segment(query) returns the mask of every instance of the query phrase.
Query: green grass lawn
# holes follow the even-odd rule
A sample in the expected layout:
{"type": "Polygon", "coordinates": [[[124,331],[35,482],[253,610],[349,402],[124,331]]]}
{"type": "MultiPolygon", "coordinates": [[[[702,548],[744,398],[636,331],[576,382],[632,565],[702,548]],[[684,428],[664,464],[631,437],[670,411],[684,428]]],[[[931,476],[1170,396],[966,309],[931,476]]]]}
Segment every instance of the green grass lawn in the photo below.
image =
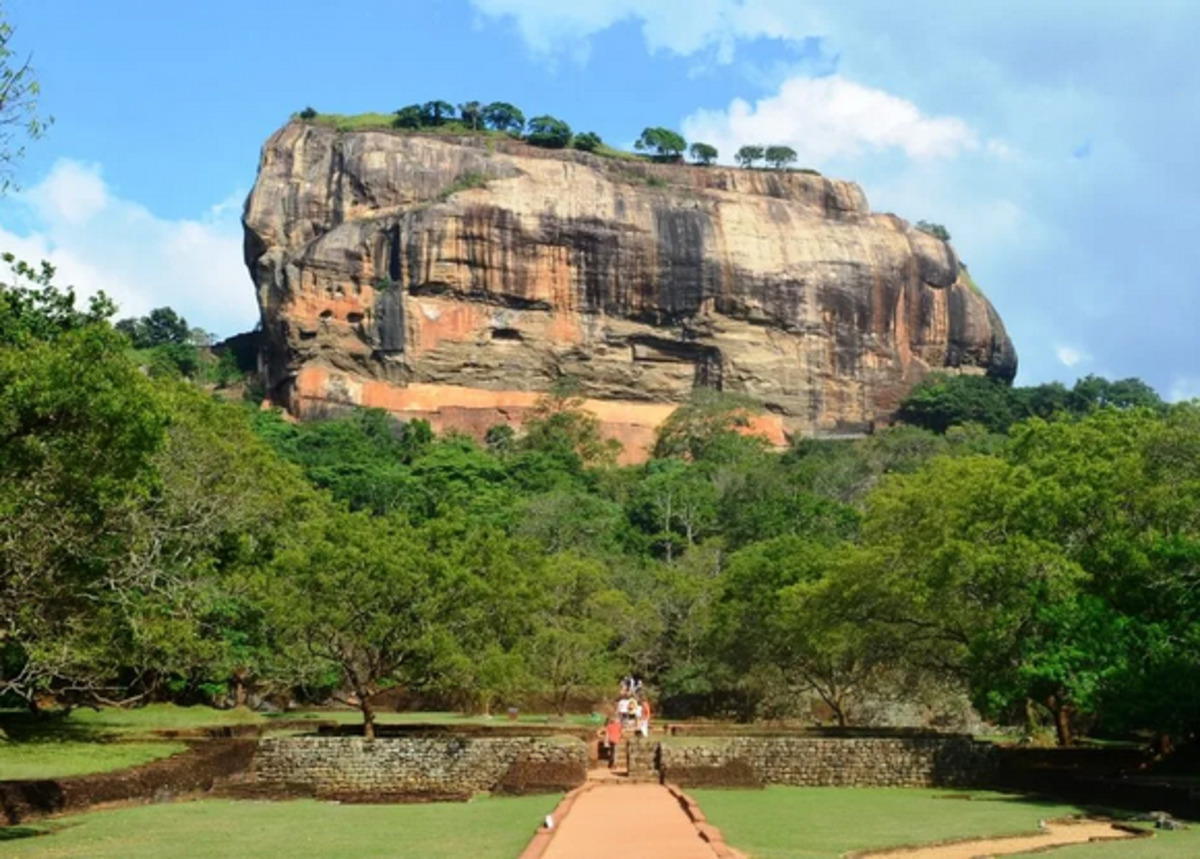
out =
{"type": "Polygon", "coordinates": [[[1184,831],[1156,832],[1152,838],[1104,843],[1099,843],[1060,848],[1052,852],[1053,859],[1196,859],[1200,854],[1200,830],[1191,829],[1184,831]]]}
{"type": "Polygon", "coordinates": [[[8,780],[57,778],[112,771],[140,765],[184,751],[187,747],[183,743],[167,742],[137,742],[125,743],[77,741],[24,742],[0,741],[0,779],[8,780]]]}
{"type": "Polygon", "coordinates": [[[287,802],[250,802],[211,800],[100,811],[29,826],[0,828],[1,854],[16,857],[132,857],[186,856],[191,857],[344,857],[407,856],[428,858],[455,857],[510,859],[520,853],[545,815],[555,807],[557,795],[515,798],[485,798],[466,803],[444,803],[413,805],[341,805],[308,800],[287,802]]]}
{"type": "Polygon", "coordinates": [[[994,793],[972,793],[970,800],[937,798],[964,794],[946,790],[817,788],[770,787],[764,790],[690,790],[712,824],[720,828],[728,843],[758,859],[832,859],[852,850],[925,843],[946,839],[1037,831],[1037,820],[1079,812],[1074,806],[1027,801],[994,793]]]}

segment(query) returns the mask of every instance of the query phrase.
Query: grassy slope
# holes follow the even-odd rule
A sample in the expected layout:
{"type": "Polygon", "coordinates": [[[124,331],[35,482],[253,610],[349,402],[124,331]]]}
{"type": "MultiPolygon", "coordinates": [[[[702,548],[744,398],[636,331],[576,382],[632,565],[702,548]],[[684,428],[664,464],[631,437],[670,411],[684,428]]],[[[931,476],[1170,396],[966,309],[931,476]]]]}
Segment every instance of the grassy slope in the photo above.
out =
{"type": "Polygon", "coordinates": [[[420,805],[342,805],[304,801],[264,803],[214,800],[103,811],[61,819],[46,825],[0,829],[5,857],[155,857],[168,856],[209,857],[328,857],[419,856],[428,859],[459,857],[508,859],[519,854],[542,819],[557,803],[556,795],[420,805]],[[51,826],[53,834],[37,837],[22,837],[44,829],[51,826]]]}
{"type": "Polygon", "coordinates": [[[851,850],[924,843],[960,837],[999,835],[1037,830],[1037,820],[1077,812],[1073,806],[1029,802],[993,794],[974,793],[975,800],[936,799],[956,792],[941,790],[805,788],[771,787],[761,791],[697,790],[691,792],[711,822],[721,829],[728,843],[758,859],[831,859],[851,850]]]}
{"type": "Polygon", "coordinates": [[[35,718],[26,713],[0,712],[0,723],[10,738],[0,741],[0,779],[28,779],[55,778],[113,771],[143,764],[184,751],[187,747],[183,743],[163,741],[150,733],[158,729],[180,729],[264,721],[263,716],[247,710],[220,711],[205,707],[179,707],[171,705],[154,705],[137,709],[74,710],[69,715],[35,718]]]}
{"type": "Polygon", "coordinates": [[[113,771],[140,765],[184,751],[188,748],[180,742],[114,743],[67,741],[41,741],[37,742],[0,742],[0,779],[46,779],[113,771]]]}

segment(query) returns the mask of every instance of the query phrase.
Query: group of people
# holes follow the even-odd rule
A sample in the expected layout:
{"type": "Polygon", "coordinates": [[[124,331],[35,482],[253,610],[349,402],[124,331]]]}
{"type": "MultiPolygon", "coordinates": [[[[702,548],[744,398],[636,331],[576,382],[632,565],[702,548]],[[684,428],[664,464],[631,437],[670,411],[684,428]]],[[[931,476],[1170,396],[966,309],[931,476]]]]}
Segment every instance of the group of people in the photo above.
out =
{"type": "Polygon", "coordinates": [[[601,744],[604,757],[608,760],[610,770],[616,765],[616,750],[621,740],[627,732],[645,737],[649,737],[651,716],[651,706],[640,679],[630,676],[621,681],[620,692],[601,732],[601,744]]]}

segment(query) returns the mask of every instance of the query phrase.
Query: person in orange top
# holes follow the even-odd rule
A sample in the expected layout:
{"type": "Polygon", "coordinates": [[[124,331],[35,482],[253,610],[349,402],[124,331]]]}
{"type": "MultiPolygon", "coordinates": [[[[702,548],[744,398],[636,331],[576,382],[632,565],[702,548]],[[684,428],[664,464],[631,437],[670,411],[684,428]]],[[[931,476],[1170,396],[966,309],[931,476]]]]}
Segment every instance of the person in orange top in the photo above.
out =
{"type": "Polygon", "coordinates": [[[606,751],[609,762],[609,769],[614,769],[616,761],[616,750],[622,736],[622,727],[619,719],[614,716],[610,716],[606,725],[604,732],[604,738],[606,745],[606,751]]]}

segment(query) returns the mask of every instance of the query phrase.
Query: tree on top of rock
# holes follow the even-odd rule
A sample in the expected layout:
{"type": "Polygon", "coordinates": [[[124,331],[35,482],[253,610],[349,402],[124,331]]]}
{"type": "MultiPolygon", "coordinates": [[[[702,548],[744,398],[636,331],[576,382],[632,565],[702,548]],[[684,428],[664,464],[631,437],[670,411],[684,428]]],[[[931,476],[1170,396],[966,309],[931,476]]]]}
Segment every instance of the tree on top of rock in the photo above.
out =
{"type": "Polygon", "coordinates": [[[768,147],[764,154],[766,162],[773,167],[782,170],[789,166],[797,160],[798,156],[795,150],[787,146],[778,145],[768,147]]]}
{"type": "Polygon", "coordinates": [[[735,155],[735,159],[739,165],[744,168],[750,168],[758,161],[764,158],[765,152],[765,148],[760,145],[746,145],[741,147],[735,155]]]}
{"type": "Polygon", "coordinates": [[[708,166],[715,162],[719,154],[717,149],[709,144],[701,142],[696,142],[691,145],[689,152],[694,162],[704,166],[708,166]]]}
{"type": "Polygon", "coordinates": [[[520,133],[525,125],[525,117],[522,111],[511,104],[503,102],[492,102],[482,108],[482,117],[485,123],[494,130],[512,133],[520,133]]]}
{"type": "Polygon", "coordinates": [[[660,127],[647,127],[634,145],[638,151],[653,150],[654,156],[657,160],[670,161],[678,161],[687,147],[687,143],[683,137],[672,130],[660,127]]]}
{"type": "Polygon", "coordinates": [[[561,149],[569,145],[572,135],[571,128],[566,122],[548,115],[543,115],[530,120],[528,124],[527,142],[533,145],[546,148],[561,149]]]}
{"type": "Polygon", "coordinates": [[[392,125],[399,128],[414,129],[419,129],[423,123],[423,109],[421,105],[413,104],[402,108],[394,112],[395,118],[392,125]]]}
{"type": "Polygon", "coordinates": [[[455,108],[453,104],[439,99],[425,103],[422,107],[422,124],[428,126],[442,126],[447,120],[455,118],[455,108]]]}
{"type": "Polygon", "coordinates": [[[483,120],[483,109],[479,101],[469,101],[458,106],[459,116],[462,123],[469,126],[474,130],[478,130],[483,120]]]}
{"type": "Polygon", "coordinates": [[[585,132],[580,134],[576,135],[572,143],[573,148],[583,151],[593,152],[604,144],[600,136],[594,132],[585,132]]]}

